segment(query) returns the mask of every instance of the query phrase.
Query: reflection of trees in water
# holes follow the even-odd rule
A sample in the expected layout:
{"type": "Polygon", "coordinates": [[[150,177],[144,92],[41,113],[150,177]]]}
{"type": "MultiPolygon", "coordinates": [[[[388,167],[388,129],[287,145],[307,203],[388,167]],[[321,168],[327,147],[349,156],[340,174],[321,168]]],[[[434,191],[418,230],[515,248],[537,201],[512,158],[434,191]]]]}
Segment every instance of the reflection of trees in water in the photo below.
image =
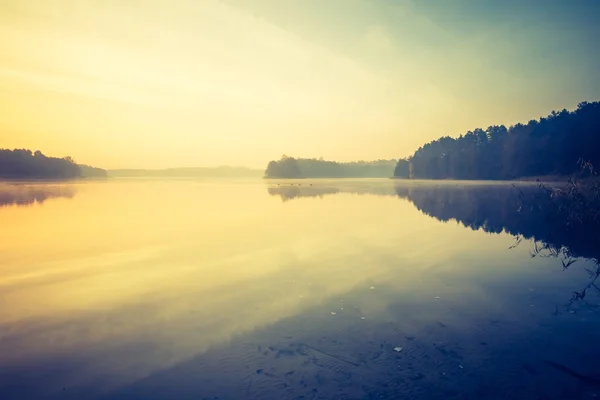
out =
{"type": "Polygon", "coordinates": [[[404,183],[393,185],[361,185],[335,184],[307,186],[285,184],[267,189],[271,195],[279,195],[284,200],[302,197],[314,197],[340,193],[369,194],[388,196],[393,195],[411,201],[418,210],[441,221],[455,220],[466,227],[491,233],[500,233],[505,232],[515,237],[514,247],[526,240],[531,242],[531,256],[557,258],[567,270],[580,258],[592,260],[596,267],[586,269],[591,279],[589,284],[580,291],[574,293],[572,301],[585,298],[587,291],[591,288],[600,289],[596,282],[600,274],[600,218],[596,211],[581,201],[582,192],[573,192],[573,186],[565,184],[552,189],[539,185],[522,183],[517,185],[499,184],[484,184],[451,182],[431,183],[404,183]]]}
{"type": "Polygon", "coordinates": [[[549,200],[545,189],[534,185],[522,185],[515,187],[508,185],[441,185],[436,187],[426,186],[396,186],[396,192],[400,197],[409,199],[422,212],[442,221],[455,220],[474,230],[480,229],[493,233],[507,232],[519,239],[531,239],[537,242],[538,249],[562,249],[561,253],[571,257],[580,257],[600,259],[600,234],[598,221],[584,216],[578,224],[568,221],[561,211],[568,209],[558,207],[549,200]]]}
{"type": "MultiPolygon", "coordinates": [[[[566,246],[556,247],[547,243],[543,242],[534,241],[531,253],[531,257],[554,258],[559,259],[562,264],[564,270],[568,269],[579,260],[579,259],[572,255],[570,248],[566,246]]],[[[572,297],[569,299],[568,306],[572,305],[576,300],[584,300],[587,294],[589,289],[595,289],[600,291],[600,287],[595,283],[600,276],[600,260],[597,258],[590,258],[595,264],[592,268],[584,267],[584,268],[588,275],[590,280],[580,291],[574,291],[572,297]]],[[[516,247],[521,241],[523,237],[522,236],[518,236],[515,243],[512,247],[516,247]]]]}
{"type": "Polygon", "coordinates": [[[557,205],[549,196],[546,189],[534,184],[521,184],[514,186],[506,184],[474,184],[468,183],[416,184],[379,185],[353,184],[295,184],[283,183],[278,186],[268,187],[268,193],[286,200],[304,197],[320,197],[330,194],[347,193],[389,196],[394,195],[411,201],[418,210],[441,221],[455,220],[466,227],[476,230],[480,229],[490,233],[506,232],[520,239],[531,239],[535,241],[538,249],[562,249],[561,253],[573,258],[580,257],[600,259],[600,218],[591,218],[585,215],[579,215],[577,221],[565,220],[569,216],[562,211],[570,209],[563,203],[557,205]]]}
{"type": "Polygon", "coordinates": [[[282,201],[286,201],[303,197],[317,197],[321,198],[327,195],[342,193],[361,195],[370,195],[391,196],[395,195],[392,187],[387,187],[359,184],[331,185],[306,183],[304,184],[297,184],[283,183],[267,188],[270,196],[280,196],[282,201]]]}
{"type": "Polygon", "coordinates": [[[277,186],[268,188],[268,193],[273,196],[280,196],[283,202],[297,198],[304,197],[317,197],[321,198],[326,195],[339,193],[339,189],[335,187],[304,186],[287,184],[277,186]]]}
{"type": "Polygon", "coordinates": [[[76,192],[75,188],[71,186],[47,185],[10,184],[0,184],[0,207],[11,206],[26,206],[38,203],[42,203],[48,199],[61,197],[66,198],[72,198],[76,192]]]}
{"type": "Polygon", "coordinates": [[[558,258],[566,271],[577,262],[579,257],[591,260],[595,265],[591,268],[585,267],[590,279],[583,289],[574,292],[569,305],[575,301],[584,299],[588,290],[592,288],[600,291],[596,281],[600,275],[600,222],[593,208],[581,207],[581,197],[573,194],[571,185],[553,188],[541,185],[537,186],[479,185],[445,185],[436,187],[396,187],[397,194],[412,201],[419,210],[442,221],[455,220],[472,229],[495,233],[506,232],[515,236],[515,244],[510,248],[518,246],[525,238],[532,242],[531,257],[558,258]]]}
{"type": "Polygon", "coordinates": [[[269,194],[273,196],[280,196],[284,202],[292,199],[306,197],[316,197],[321,198],[327,195],[337,194],[341,193],[363,195],[384,195],[391,196],[395,195],[392,187],[383,187],[379,185],[372,185],[360,183],[329,184],[319,183],[291,183],[285,182],[267,188],[269,194]]]}
{"type": "MultiPolygon", "coordinates": [[[[410,186],[396,186],[396,192],[399,197],[408,199],[423,213],[442,221],[456,220],[466,227],[476,230],[481,228],[488,232],[499,233],[507,229],[507,221],[516,221],[520,216],[518,211],[519,205],[519,198],[518,193],[505,185],[473,185],[443,184],[438,186],[428,185],[410,186]]],[[[528,229],[523,225],[522,229],[528,229]]]]}

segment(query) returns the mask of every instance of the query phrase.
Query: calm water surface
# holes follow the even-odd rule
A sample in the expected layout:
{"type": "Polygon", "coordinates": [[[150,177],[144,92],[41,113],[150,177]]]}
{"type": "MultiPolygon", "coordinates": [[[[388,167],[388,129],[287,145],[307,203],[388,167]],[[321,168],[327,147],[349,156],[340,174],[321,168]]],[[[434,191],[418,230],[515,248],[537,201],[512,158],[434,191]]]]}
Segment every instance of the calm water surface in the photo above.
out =
{"type": "Polygon", "coordinates": [[[565,270],[560,258],[535,254],[535,239],[574,248],[579,256],[594,257],[597,250],[555,231],[556,225],[520,208],[518,189],[505,184],[394,182],[389,180],[273,182],[253,181],[117,180],[68,184],[0,184],[0,399],[481,399],[591,399],[600,396],[600,291],[591,285],[584,300],[572,301],[573,293],[590,285],[594,262],[582,258],[565,270]],[[519,234],[525,237],[512,249],[519,234]]]}

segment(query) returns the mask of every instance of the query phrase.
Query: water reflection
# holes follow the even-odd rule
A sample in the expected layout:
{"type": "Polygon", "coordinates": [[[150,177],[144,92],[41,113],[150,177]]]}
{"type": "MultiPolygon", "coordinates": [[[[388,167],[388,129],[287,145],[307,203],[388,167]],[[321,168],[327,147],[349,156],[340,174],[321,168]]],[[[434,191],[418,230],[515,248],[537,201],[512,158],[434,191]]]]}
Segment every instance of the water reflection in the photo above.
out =
{"type": "MultiPolygon", "coordinates": [[[[323,196],[337,193],[358,194],[369,194],[383,196],[396,196],[410,201],[419,211],[442,222],[455,221],[467,228],[496,234],[507,233],[514,236],[515,241],[511,248],[521,245],[524,239],[530,241],[530,256],[559,259],[565,271],[582,258],[592,261],[583,267],[589,275],[590,281],[580,290],[574,291],[568,305],[577,300],[583,300],[589,289],[600,289],[595,283],[600,276],[600,224],[596,215],[579,215],[576,222],[571,220],[548,201],[548,191],[552,186],[535,183],[520,183],[516,184],[477,182],[398,182],[388,185],[378,186],[368,182],[351,182],[343,184],[321,183],[317,181],[313,183],[301,184],[284,182],[268,189],[270,195],[278,195],[284,201],[294,198],[323,196]]],[[[563,188],[567,183],[553,183],[553,187],[563,188]]]]}
{"type": "Polygon", "coordinates": [[[373,195],[390,196],[394,195],[394,186],[382,180],[370,180],[356,181],[339,179],[339,180],[328,180],[296,182],[283,181],[267,187],[268,193],[272,196],[279,196],[283,202],[298,198],[323,198],[324,196],[337,194],[341,193],[363,195],[373,195]]]}
{"type": "MultiPolygon", "coordinates": [[[[401,190],[390,180],[303,182],[290,190],[284,181],[265,189],[263,182],[252,183],[183,181],[89,184],[68,204],[53,203],[43,207],[7,209],[1,214],[6,227],[0,238],[0,399],[154,399],[407,398],[418,399],[501,398],[555,398],[554,392],[575,398],[589,396],[593,387],[563,371],[574,371],[585,378],[593,375],[599,350],[583,348],[600,326],[592,307],[598,300],[589,292],[585,299],[589,307],[574,308],[575,314],[556,309],[581,281],[577,270],[564,275],[559,265],[541,257],[530,258],[523,245],[508,251],[513,242],[511,234],[489,234],[427,217],[414,207],[417,203],[470,222],[471,218],[438,203],[462,201],[459,194],[442,194],[452,189],[412,184],[401,190]]],[[[498,227],[477,212],[476,222],[466,224],[498,227]]],[[[466,189],[473,198],[481,196],[475,187],[466,189]]],[[[472,199],[470,207],[488,207],[472,199]]]]}
{"type": "Polygon", "coordinates": [[[398,196],[410,200],[420,211],[441,221],[456,220],[464,226],[475,230],[480,229],[490,233],[507,232],[519,238],[533,239],[544,243],[546,247],[555,249],[568,248],[569,256],[600,259],[600,238],[598,232],[598,224],[595,218],[583,216],[581,224],[573,224],[556,214],[552,206],[544,201],[545,189],[533,184],[516,186],[503,184],[491,185],[467,185],[453,184],[451,185],[438,185],[433,187],[397,185],[395,189],[398,196]]]}
{"type": "Polygon", "coordinates": [[[49,199],[56,198],[73,198],[76,192],[75,187],[71,185],[28,184],[16,184],[0,183],[0,207],[15,206],[29,206],[35,204],[40,204],[49,199]]]}
{"type": "Polygon", "coordinates": [[[396,196],[411,201],[420,212],[444,222],[455,220],[465,227],[490,233],[508,233],[518,238],[534,239],[556,249],[569,248],[569,256],[600,259],[600,242],[597,219],[583,216],[581,224],[569,224],[563,219],[558,218],[553,211],[542,202],[544,190],[534,183],[508,184],[490,184],[478,182],[468,183],[435,183],[422,182],[414,184],[399,183],[382,186],[365,183],[352,183],[340,185],[311,183],[302,185],[285,183],[267,189],[270,195],[281,197],[283,201],[304,197],[322,197],[328,195],[341,193],[354,194],[367,194],[383,196],[396,196]]]}
{"type": "Polygon", "coordinates": [[[327,195],[336,194],[340,192],[339,188],[332,186],[316,186],[308,185],[303,187],[299,185],[298,186],[289,184],[287,185],[268,188],[268,193],[273,196],[279,196],[282,200],[284,202],[297,198],[306,197],[316,197],[321,198],[327,195]]]}

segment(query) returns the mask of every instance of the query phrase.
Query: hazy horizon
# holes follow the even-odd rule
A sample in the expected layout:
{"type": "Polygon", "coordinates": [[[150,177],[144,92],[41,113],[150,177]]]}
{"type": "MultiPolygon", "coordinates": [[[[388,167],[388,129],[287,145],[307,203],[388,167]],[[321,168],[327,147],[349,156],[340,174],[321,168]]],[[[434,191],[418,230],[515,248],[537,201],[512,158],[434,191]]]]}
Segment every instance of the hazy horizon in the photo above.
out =
{"type": "Polygon", "coordinates": [[[541,117],[553,110],[574,109],[579,101],[600,99],[599,57],[595,40],[600,34],[595,22],[600,11],[600,2],[585,0],[568,2],[466,1],[342,1],[192,0],[140,2],[49,0],[44,2],[22,0],[0,4],[0,34],[11,39],[0,43],[0,104],[6,112],[0,115],[0,140],[2,147],[38,149],[52,156],[72,156],[77,162],[109,169],[158,169],[238,165],[259,170],[282,154],[342,161],[392,159],[410,156],[420,145],[444,135],[456,136],[475,128],[498,124],[509,125],[541,117]]]}

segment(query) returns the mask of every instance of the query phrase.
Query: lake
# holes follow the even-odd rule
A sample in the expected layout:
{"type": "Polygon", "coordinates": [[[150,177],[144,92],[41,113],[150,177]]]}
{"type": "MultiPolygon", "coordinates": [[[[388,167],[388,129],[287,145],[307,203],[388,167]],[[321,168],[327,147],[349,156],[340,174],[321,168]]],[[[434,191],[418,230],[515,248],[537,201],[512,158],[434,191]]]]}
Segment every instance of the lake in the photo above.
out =
{"type": "Polygon", "coordinates": [[[535,193],[536,185],[468,182],[400,182],[389,180],[306,180],[298,181],[121,179],[101,182],[0,184],[0,399],[451,399],[593,399],[600,395],[600,291],[594,282],[598,249],[581,237],[560,231],[560,221],[548,219],[523,202],[522,193],[535,193]]]}

